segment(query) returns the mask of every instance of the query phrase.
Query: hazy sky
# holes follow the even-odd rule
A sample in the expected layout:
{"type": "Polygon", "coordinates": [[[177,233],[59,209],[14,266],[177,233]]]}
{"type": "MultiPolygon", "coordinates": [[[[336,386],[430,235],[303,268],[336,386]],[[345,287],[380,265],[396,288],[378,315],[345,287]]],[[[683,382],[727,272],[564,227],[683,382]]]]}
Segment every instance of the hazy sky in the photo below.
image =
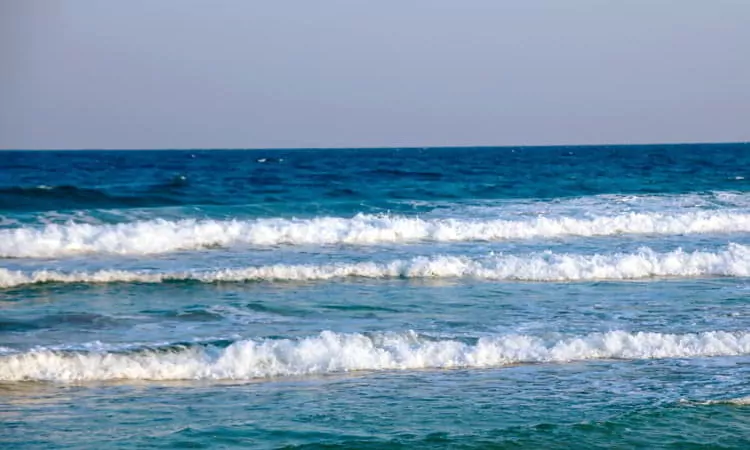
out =
{"type": "Polygon", "coordinates": [[[0,148],[220,148],[582,144],[750,140],[750,0],[224,0],[130,0],[126,1],[74,0],[0,0],[0,148]]]}

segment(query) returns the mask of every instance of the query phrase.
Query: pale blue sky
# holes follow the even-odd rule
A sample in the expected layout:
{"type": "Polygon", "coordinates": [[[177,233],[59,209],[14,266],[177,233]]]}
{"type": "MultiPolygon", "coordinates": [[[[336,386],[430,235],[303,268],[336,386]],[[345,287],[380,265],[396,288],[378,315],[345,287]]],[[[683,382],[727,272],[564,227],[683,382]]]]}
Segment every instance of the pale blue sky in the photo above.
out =
{"type": "Polygon", "coordinates": [[[588,144],[750,140],[750,0],[318,0],[238,1],[158,0],[101,1],[97,0],[0,0],[0,148],[218,148],[588,144]]]}

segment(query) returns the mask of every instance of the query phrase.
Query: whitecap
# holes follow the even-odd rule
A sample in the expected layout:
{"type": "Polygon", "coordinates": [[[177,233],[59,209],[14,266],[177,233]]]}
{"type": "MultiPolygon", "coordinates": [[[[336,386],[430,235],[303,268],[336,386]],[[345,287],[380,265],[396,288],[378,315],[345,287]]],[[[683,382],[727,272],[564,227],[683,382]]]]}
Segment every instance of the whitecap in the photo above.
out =
{"type": "Polygon", "coordinates": [[[91,224],[83,223],[51,224],[41,227],[27,227],[0,229],[0,258],[53,258],[84,254],[140,255],[241,245],[268,246],[405,244],[419,242],[455,242],[519,240],[570,237],[615,236],[628,234],[675,235],[705,233],[750,232],[750,213],[718,211],[694,211],[673,214],[653,213],[634,213],[588,218],[542,216],[524,220],[430,219],[401,216],[360,214],[350,218],[322,217],[307,219],[288,219],[276,218],[249,220],[150,220],[116,224],[91,224]]]}
{"type": "Polygon", "coordinates": [[[656,277],[746,277],[750,276],[750,246],[731,244],[723,250],[716,252],[695,251],[687,252],[680,249],[662,254],[646,247],[635,253],[600,254],[588,255],[546,252],[527,255],[511,255],[495,254],[480,258],[464,256],[422,256],[385,262],[346,262],[326,264],[281,264],[236,268],[164,272],[152,271],[109,270],[69,272],[51,270],[23,271],[0,268],[0,287],[5,288],[41,283],[113,283],[117,282],[154,283],[181,281],[192,281],[205,283],[259,281],[283,282],[294,281],[314,281],[349,278],[371,278],[441,279],[447,278],[507,281],[564,282],[607,280],[635,280],[656,277]]]}
{"type": "Polygon", "coordinates": [[[717,331],[689,334],[673,334],[615,331],[570,337],[551,342],[530,335],[509,335],[482,337],[470,343],[462,340],[428,338],[412,331],[367,334],[324,331],[318,335],[299,339],[253,339],[236,341],[227,347],[185,346],[145,349],[123,352],[95,351],[63,351],[40,348],[10,355],[0,355],[0,381],[49,381],[64,382],[110,380],[145,380],[250,379],[363,371],[435,369],[464,369],[487,368],[529,363],[563,363],[571,361],[618,359],[686,358],[745,355],[750,354],[750,333],[717,331]]]}

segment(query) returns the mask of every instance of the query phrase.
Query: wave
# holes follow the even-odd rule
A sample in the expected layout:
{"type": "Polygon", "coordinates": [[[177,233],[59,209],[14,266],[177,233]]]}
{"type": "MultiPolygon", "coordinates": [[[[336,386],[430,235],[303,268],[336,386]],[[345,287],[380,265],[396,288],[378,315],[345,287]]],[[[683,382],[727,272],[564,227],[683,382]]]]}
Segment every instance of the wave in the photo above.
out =
{"type": "Polygon", "coordinates": [[[750,405],[750,396],[746,397],[732,398],[701,401],[689,401],[683,400],[683,402],[692,405],[725,405],[742,406],[746,406],[750,405]]]}
{"type": "Polygon", "coordinates": [[[464,256],[447,256],[419,257],[380,263],[374,262],[340,263],[316,265],[310,264],[289,265],[283,264],[229,269],[161,272],[116,270],[103,270],[88,272],[64,272],[52,270],[41,270],[29,272],[0,268],[0,289],[40,283],[155,283],[189,281],[206,283],[260,281],[308,281],[353,278],[417,278],[466,278],[486,280],[557,282],[608,280],[632,280],[656,277],[690,277],[711,276],[750,277],[750,247],[731,243],[726,249],[718,252],[686,252],[680,249],[665,253],[658,253],[646,247],[637,252],[603,255],[557,254],[549,252],[524,256],[499,254],[475,259],[464,256]]]}
{"type": "Polygon", "coordinates": [[[67,326],[79,329],[108,327],[118,322],[120,319],[116,317],[92,313],[59,313],[44,316],[29,320],[22,320],[0,319],[0,332],[9,331],[25,331],[48,328],[58,328],[62,326],[67,326]]]}
{"type": "Polygon", "coordinates": [[[46,184],[33,187],[0,187],[0,210],[23,211],[47,210],[51,207],[61,210],[81,208],[86,209],[95,208],[144,207],[182,204],[182,203],[161,193],[157,194],[140,195],[136,194],[128,195],[115,195],[103,189],[79,187],[70,185],[48,186],[46,184]]]}
{"type": "Polygon", "coordinates": [[[61,382],[107,380],[151,380],[250,379],[360,371],[471,368],[485,368],[530,363],[562,363],[570,361],[608,359],[623,359],[684,358],[745,355],[750,353],[750,333],[715,331],[692,334],[630,333],[622,331],[596,333],[548,342],[538,337],[523,335],[484,337],[472,340],[437,339],[420,335],[412,331],[403,333],[347,334],[325,331],[316,336],[294,340],[286,339],[243,340],[234,342],[225,347],[214,345],[175,345],[126,351],[70,351],[39,348],[30,351],[0,356],[0,381],[54,381],[61,382]]]}
{"type": "Polygon", "coordinates": [[[528,220],[489,220],[427,219],[399,216],[361,214],[350,218],[322,217],[310,219],[260,219],[243,221],[197,220],[155,220],[103,225],[76,223],[62,225],[52,224],[39,228],[0,229],[0,258],[48,258],[82,254],[108,254],[129,255],[152,254],[238,245],[272,246],[277,245],[363,245],[420,242],[494,241],[537,238],[611,236],[626,234],[656,234],[660,235],[745,232],[750,231],[750,213],[711,211],[699,211],[679,214],[636,213],[590,218],[561,217],[557,218],[539,217],[528,220]]]}
{"type": "Polygon", "coordinates": [[[710,191],[678,194],[604,194],[546,199],[482,199],[464,200],[460,202],[420,201],[407,201],[415,208],[430,211],[429,215],[437,215],[445,217],[469,216],[475,218],[510,218],[514,216],[536,216],[540,215],[561,216],[585,216],[594,210],[599,215],[613,216],[630,213],[646,213],[679,214],[689,211],[702,211],[706,212],[731,209],[737,210],[750,208],[750,192],[734,191],[710,191]]]}

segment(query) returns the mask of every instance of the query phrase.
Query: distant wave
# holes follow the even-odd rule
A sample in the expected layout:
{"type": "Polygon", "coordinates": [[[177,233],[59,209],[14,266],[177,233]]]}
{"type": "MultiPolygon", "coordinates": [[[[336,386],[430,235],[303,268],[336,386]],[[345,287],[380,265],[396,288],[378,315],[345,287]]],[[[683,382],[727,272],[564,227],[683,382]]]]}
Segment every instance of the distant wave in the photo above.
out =
{"type": "Polygon", "coordinates": [[[103,270],[91,272],[65,272],[46,270],[28,272],[0,269],[0,288],[6,288],[41,283],[154,283],[188,281],[208,283],[258,281],[308,281],[353,278],[416,278],[464,278],[490,280],[556,282],[604,280],[632,280],[656,277],[690,277],[711,276],[750,277],[750,247],[731,243],[726,249],[718,252],[687,252],[680,250],[660,254],[646,247],[639,252],[604,255],[557,254],[550,252],[522,256],[512,255],[494,255],[477,259],[461,256],[418,257],[381,263],[372,262],[295,265],[278,264],[274,265],[201,271],[157,272],[117,270],[103,270]]]}
{"type": "Polygon", "coordinates": [[[151,254],[237,245],[362,245],[419,242],[497,241],[519,239],[567,237],[610,236],[626,234],[671,234],[750,232],[750,213],[718,211],[694,211],[675,214],[651,213],[631,213],[591,218],[557,217],[540,217],[524,220],[493,220],[427,219],[399,216],[361,214],[350,218],[324,217],[294,220],[277,218],[241,221],[197,220],[155,220],[103,225],[72,224],[0,229],[0,257],[9,258],[40,257],[58,257],[80,254],[113,254],[128,255],[151,254]]]}
{"type": "Polygon", "coordinates": [[[630,213],[659,213],[667,215],[681,214],[690,211],[703,211],[732,210],[736,212],[750,208],[750,192],[736,191],[712,191],[676,194],[604,194],[546,199],[513,199],[473,200],[466,202],[446,202],[412,201],[408,203],[416,207],[432,208],[435,213],[447,213],[455,217],[468,216],[473,218],[494,219],[507,219],[514,215],[536,216],[544,214],[554,217],[568,216],[577,217],[594,212],[601,216],[615,216],[630,213]]]}
{"type": "Polygon", "coordinates": [[[745,406],[750,406],[750,396],[748,397],[728,398],[724,399],[720,399],[701,401],[687,401],[683,400],[683,404],[684,403],[695,405],[722,405],[745,406]]]}
{"type": "Polygon", "coordinates": [[[55,350],[40,348],[20,353],[0,354],[0,381],[50,381],[63,382],[109,380],[184,380],[207,379],[251,379],[358,371],[472,368],[500,367],[514,364],[533,363],[561,363],[580,360],[678,358],[745,355],[750,354],[750,333],[717,331],[691,334],[673,334],[615,331],[570,337],[551,342],[530,335],[513,335],[486,337],[470,340],[438,339],[423,336],[411,331],[402,333],[346,334],[324,331],[320,335],[299,339],[268,339],[235,341],[227,346],[178,344],[163,347],[108,351],[55,350]]]}
{"type": "Polygon", "coordinates": [[[55,186],[41,185],[30,187],[11,186],[13,187],[0,187],[0,195],[7,196],[15,196],[43,197],[47,198],[56,197],[82,196],[91,197],[96,197],[104,195],[101,190],[90,188],[83,188],[70,185],[59,185],[55,186]]]}
{"type": "Polygon", "coordinates": [[[33,187],[0,187],[0,209],[12,211],[27,211],[57,209],[74,209],[134,207],[165,206],[181,204],[181,202],[160,193],[121,195],[112,194],[103,189],[79,187],[70,185],[62,185],[54,186],[40,185],[33,187]]]}

